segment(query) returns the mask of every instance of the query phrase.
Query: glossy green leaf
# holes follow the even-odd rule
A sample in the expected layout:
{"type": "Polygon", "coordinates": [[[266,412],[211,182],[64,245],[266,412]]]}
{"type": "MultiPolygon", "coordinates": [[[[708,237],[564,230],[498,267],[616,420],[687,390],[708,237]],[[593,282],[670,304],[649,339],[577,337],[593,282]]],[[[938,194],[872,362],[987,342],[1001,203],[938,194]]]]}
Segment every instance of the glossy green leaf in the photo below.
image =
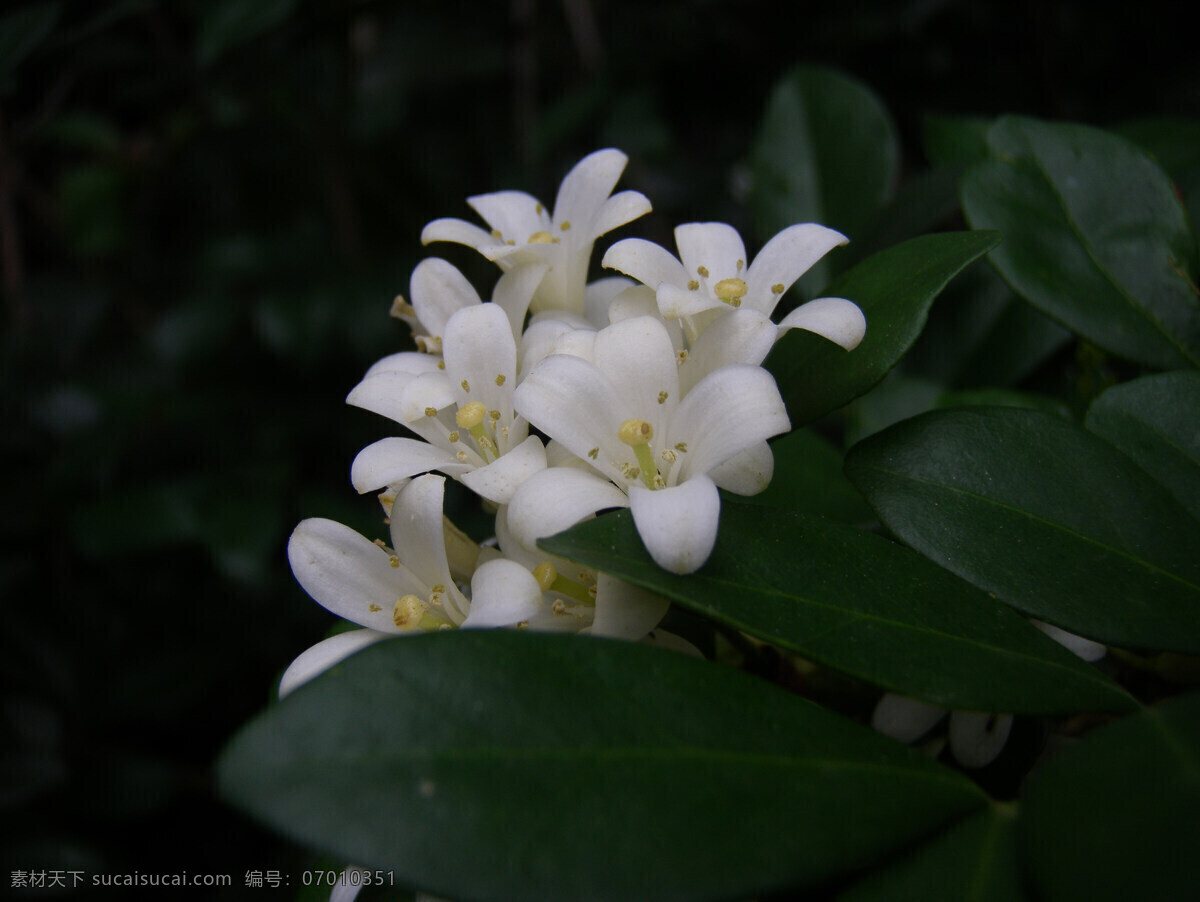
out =
{"type": "Polygon", "coordinates": [[[929,558],[1029,614],[1105,644],[1196,653],[1200,650],[1200,531],[1188,513],[1132,461],[1089,432],[1050,414],[1012,408],[966,408],[930,413],[902,422],[854,447],[847,456],[846,471],[892,532],[929,558]]]}
{"type": "Polygon", "coordinates": [[[299,690],[246,727],[224,752],[217,770],[224,797],[298,841],[367,867],[394,870],[398,882],[460,900],[696,900],[742,898],[848,874],[983,804],[983,795],[969,780],[872,731],[738,671],[672,652],[612,641],[507,631],[465,631],[397,639],[370,647],[299,690]]]}
{"type": "MultiPolygon", "coordinates": [[[[803,66],[788,73],[774,89],[752,147],[750,162],[752,181],[749,203],[763,240],[794,223],[816,222],[838,230],[855,241],[879,208],[888,200],[894,189],[899,171],[899,144],[889,113],[876,96],[862,83],[829,69],[803,66]]],[[[829,261],[819,261],[799,283],[808,296],[828,281],[833,270],[829,261]]]]}
{"type": "Polygon", "coordinates": [[[775,465],[774,475],[768,488],[759,494],[745,498],[746,502],[773,507],[785,507],[802,512],[816,514],[854,524],[874,522],[874,514],[855,487],[847,480],[842,471],[843,455],[834,446],[811,430],[796,429],[772,443],[775,465]]]}
{"type": "Polygon", "coordinates": [[[627,510],[608,514],[538,543],[546,550],[654,590],[688,608],[818,662],[899,693],[946,707],[1021,713],[1058,713],[1090,709],[1125,710],[1134,703],[1119,687],[1041,633],[1013,611],[906,548],[875,535],[822,518],[724,500],[717,544],[707,564],[688,578],[658,569],[643,548],[627,510]]]}
{"type": "Polygon", "coordinates": [[[1193,693],[1096,731],[1068,749],[1033,778],[1024,801],[1019,831],[1024,855],[1040,898],[1122,902],[1133,899],[1193,899],[1200,884],[1200,693],[1193,693]]]}
{"type": "Polygon", "coordinates": [[[974,227],[1001,230],[1005,240],[990,258],[1014,289],[1037,307],[1106,350],[1138,362],[1160,368],[1200,365],[1200,299],[1197,295],[1197,247],[1185,213],[1166,174],[1136,146],[1117,136],[1087,127],[1008,117],[999,120],[988,135],[992,158],[972,168],[962,180],[963,209],[974,227]]]}
{"type": "Polygon", "coordinates": [[[892,369],[920,334],[933,300],[953,277],[996,245],[1000,237],[993,232],[960,232],[920,236],[875,255],[840,276],[823,294],[853,300],[863,311],[868,325],[861,345],[849,352],[823,338],[799,329],[790,330],[775,346],[765,362],[776,378],[794,426],[810,422],[867,392],[892,369]]]}
{"type": "Polygon", "coordinates": [[[1132,141],[1153,156],[1172,179],[1188,210],[1194,231],[1200,222],[1200,120],[1177,117],[1163,117],[1137,120],[1123,124],[1116,129],[1118,133],[1132,141]]]}
{"type": "Polygon", "coordinates": [[[958,822],[887,867],[868,876],[836,898],[836,902],[897,902],[901,900],[953,900],[957,902],[1025,902],[1028,898],[1022,885],[1021,864],[1018,854],[1016,809],[1004,806],[989,806],[958,822]]]}
{"type": "Polygon", "coordinates": [[[1200,521],[1200,372],[1185,370],[1146,377],[1109,389],[1092,404],[1086,419],[1087,428],[1107,440],[1133,459],[1200,521]]]}

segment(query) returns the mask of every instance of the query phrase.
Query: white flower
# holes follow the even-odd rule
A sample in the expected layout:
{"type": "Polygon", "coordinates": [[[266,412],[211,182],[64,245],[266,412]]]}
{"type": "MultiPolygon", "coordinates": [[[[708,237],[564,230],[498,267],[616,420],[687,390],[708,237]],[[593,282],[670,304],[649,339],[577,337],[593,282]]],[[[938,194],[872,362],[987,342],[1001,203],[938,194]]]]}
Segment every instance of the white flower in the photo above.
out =
{"type": "MultiPolygon", "coordinates": [[[[764,489],[770,480],[772,462],[766,440],[791,428],[772,375],[757,366],[727,366],[708,374],[681,398],[676,352],[664,323],[652,317],[633,317],[596,332],[590,359],[554,353],[535,366],[513,395],[518,413],[604,476],[591,478],[593,488],[574,484],[573,492],[590,498],[594,511],[611,506],[608,480],[626,494],[639,534],[658,565],[677,573],[691,573],[705,562],[715,542],[719,513],[717,485],[745,495],[764,489]]],[[[557,467],[539,474],[535,490],[544,494],[547,505],[556,503],[557,481],[576,478],[579,470],[557,467]]],[[[529,479],[513,498],[513,507],[536,519],[538,510],[516,502],[529,479]]],[[[513,529],[533,532],[522,523],[514,522],[513,529]]]]}
{"type": "Polygon", "coordinates": [[[513,412],[513,390],[516,383],[516,344],[505,312],[494,303],[463,307],[447,319],[442,340],[443,361],[437,367],[417,373],[375,368],[348,394],[347,403],[390,417],[425,439],[385,438],[363,449],[353,462],[351,478],[358,492],[372,491],[418,473],[436,469],[461,481],[475,492],[496,503],[506,503],[522,480],[546,466],[544,450],[540,438],[528,435],[528,423],[513,412]]]}
{"type": "Polygon", "coordinates": [[[490,231],[458,219],[438,219],[428,224],[422,232],[421,242],[452,241],[473,247],[506,271],[529,264],[545,264],[551,267],[533,299],[531,310],[562,309],[582,316],[585,312],[586,279],[591,254],[595,239],[651,210],[649,201],[637,191],[626,191],[610,196],[628,158],[616,149],[597,151],[580,161],[562,181],[551,215],[533,196],[516,190],[473,196],[467,202],[490,225],[490,231]]]}
{"type": "Polygon", "coordinates": [[[655,290],[661,316],[682,321],[690,343],[725,313],[736,310],[757,312],[756,328],[768,332],[772,340],[793,327],[815,332],[849,350],[857,346],[865,332],[865,319],[856,304],[841,298],[817,298],[791,312],[776,326],[766,324],[783,294],[808,269],[834,247],[848,242],[842,234],[817,224],[796,224],[775,235],[748,266],[744,244],[733,227],[720,223],[694,223],[677,226],[675,234],[680,260],[655,243],[639,239],[626,239],[615,243],[605,255],[601,265],[623,272],[655,290]]]}

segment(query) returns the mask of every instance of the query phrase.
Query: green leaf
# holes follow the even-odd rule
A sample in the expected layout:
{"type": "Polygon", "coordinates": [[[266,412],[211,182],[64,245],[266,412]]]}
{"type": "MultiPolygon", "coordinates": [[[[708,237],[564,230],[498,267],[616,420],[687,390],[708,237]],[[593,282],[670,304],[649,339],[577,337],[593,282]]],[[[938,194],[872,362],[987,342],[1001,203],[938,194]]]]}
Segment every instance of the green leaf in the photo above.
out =
{"type": "MultiPolygon", "coordinates": [[[[829,69],[801,66],[791,71],[775,86],[752,146],[750,162],[752,181],[749,202],[757,229],[764,239],[797,222],[819,222],[855,240],[894,191],[899,169],[899,143],[890,117],[878,98],[864,84],[829,69]]],[[[828,258],[815,265],[799,283],[807,296],[829,280],[832,270],[828,258]]]]}
{"type": "Polygon", "coordinates": [[[1165,117],[1137,120],[1123,124],[1116,129],[1118,133],[1137,144],[1154,157],[1171,178],[1187,209],[1194,231],[1200,222],[1200,120],[1177,117],[1165,117]]]}
{"type": "Polygon", "coordinates": [[[1032,779],[1024,804],[1018,833],[1029,870],[1041,898],[1123,902],[1132,899],[1184,899],[1195,896],[1200,880],[1200,693],[1194,693],[1096,731],[1068,749],[1032,779]]]}
{"type": "Polygon", "coordinates": [[[608,514],[538,543],[544,549],[653,590],[693,610],[818,662],[893,691],[946,707],[1014,713],[1060,713],[1087,709],[1126,710],[1135,704],[1119,687],[1052,641],[1010,609],[908,549],[880,537],[818,517],[733,502],[724,497],[718,538],[711,559],[696,573],[684,578],[659,569],[642,547],[628,510],[608,514]]]}
{"type": "Polygon", "coordinates": [[[1200,373],[1186,370],[1146,377],[1109,389],[1092,404],[1086,419],[1087,428],[1110,442],[1135,461],[1169,492],[1200,521],[1200,428],[1200,373]]]}
{"type": "Polygon", "coordinates": [[[217,768],[224,797],[295,839],[367,867],[394,870],[398,882],[455,899],[697,900],[738,898],[812,883],[851,872],[980,806],[983,794],[963,777],[853,722],[734,670],[683,655],[629,643],[508,631],[465,631],[396,639],[368,648],[306,685],[248,725],[224,751],[217,768]]]}
{"type": "Polygon", "coordinates": [[[295,0],[219,0],[203,6],[203,14],[198,28],[196,50],[198,63],[202,66],[209,66],[227,51],[237,45],[243,43],[280,24],[294,12],[295,0]]]}
{"type": "Polygon", "coordinates": [[[1018,854],[1016,808],[992,805],[968,816],[885,869],[870,875],[836,898],[836,902],[896,902],[900,900],[954,900],[958,902],[1024,902],[1027,898],[1022,886],[1021,863],[1018,854]]]}
{"type": "Polygon", "coordinates": [[[945,116],[931,115],[922,119],[923,146],[926,156],[933,165],[941,167],[959,167],[985,160],[988,155],[987,133],[992,120],[976,117],[945,116]]]}
{"type": "Polygon", "coordinates": [[[849,352],[821,337],[797,328],[789,331],[774,347],[764,364],[774,373],[794,425],[802,425],[834,410],[872,388],[894,367],[920,333],[933,300],[952,278],[992,248],[1000,238],[994,232],[959,232],[921,236],[876,254],[841,276],[822,293],[851,300],[863,310],[868,327],[861,345],[849,352]]]}
{"type": "Polygon", "coordinates": [[[842,455],[833,445],[810,430],[796,429],[772,443],[775,471],[769,487],[758,495],[747,497],[744,501],[769,507],[785,507],[805,513],[817,514],[853,524],[874,522],[874,514],[857,490],[842,473],[842,455]]]}
{"type": "Polygon", "coordinates": [[[965,408],[930,413],[902,422],[850,449],[845,470],[891,531],[927,557],[1027,613],[1105,644],[1200,653],[1200,533],[1193,518],[1138,466],[1093,434],[1049,414],[1012,408],[965,408]]]}
{"type": "Polygon", "coordinates": [[[1000,119],[988,134],[992,158],[972,168],[962,180],[963,209],[974,227],[1001,230],[1005,241],[990,258],[1008,282],[1035,306],[1108,351],[1146,365],[1162,368],[1200,365],[1200,299],[1197,295],[1197,248],[1184,211],[1166,174],[1136,146],[1117,136],[1090,128],[1011,117],[1000,119]]]}

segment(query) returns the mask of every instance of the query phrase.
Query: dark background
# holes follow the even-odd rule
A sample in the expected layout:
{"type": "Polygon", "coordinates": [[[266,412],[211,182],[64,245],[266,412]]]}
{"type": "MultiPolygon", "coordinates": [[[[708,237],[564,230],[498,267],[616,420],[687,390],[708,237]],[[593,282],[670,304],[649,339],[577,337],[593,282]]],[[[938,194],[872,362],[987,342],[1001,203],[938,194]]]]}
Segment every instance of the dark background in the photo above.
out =
{"type": "MultiPolygon", "coordinates": [[[[0,589],[4,601],[0,843],[8,870],[231,873],[232,891],[187,890],[188,898],[290,893],[241,888],[247,869],[298,871],[314,859],[252,825],[214,799],[209,767],[234,729],[267,703],[279,671],[333,623],[291,580],[283,550],[290,530],[303,516],[330,516],[377,535],[380,510],[348,485],[354,453],[391,427],[342,400],[374,359],[407,346],[406,329],[386,314],[419,258],[422,224],[441,215],[471,218],[467,195],[518,187],[551,203],[560,177],[587,151],[617,145],[632,158],[620,186],[645,192],[656,211],[620,233],[668,241],[673,225],[695,219],[730,221],[752,234],[735,188],[771,86],[797,63],[828,65],[863,81],[886,102],[903,140],[905,177],[922,170],[921,125],[928,114],[993,115],[1010,112],[1103,125],[1155,114],[1196,115],[1200,90],[1195,34],[1173,18],[1178,4],[924,0],[832,4],[621,0],[517,0],[475,3],[308,0],[138,0],[23,4],[0,16],[0,263],[2,267],[5,497],[0,525],[0,589]]],[[[462,266],[486,298],[494,270],[460,247],[431,248],[462,266]]]]}

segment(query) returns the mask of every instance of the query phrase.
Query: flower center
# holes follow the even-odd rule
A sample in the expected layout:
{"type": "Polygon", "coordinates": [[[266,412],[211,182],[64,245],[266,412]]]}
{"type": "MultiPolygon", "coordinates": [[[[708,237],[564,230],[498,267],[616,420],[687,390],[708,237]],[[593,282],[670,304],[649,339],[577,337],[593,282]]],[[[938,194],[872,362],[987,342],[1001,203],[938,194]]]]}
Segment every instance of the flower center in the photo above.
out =
{"type": "Polygon", "coordinates": [[[499,457],[496,444],[492,437],[488,434],[484,421],[488,414],[487,408],[482,402],[472,401],[459,408],[455,418],[457,426],[461,429],[466,429],[473,437],[486,464],[495,460],[499,457]]]}
{"type": "Polygon", "coordinates": [[[746,294],[748,289],[744,280],[735,277],[723,279],[716,283],[713,289],[715,294],[718,299],[736,308],[740,307],[742,299],[746,294]]]}
{"type": "Polygon", "coordinates": [[[549,591],[567,596],[586,605],[595,605],[595,588],[586,586],[559,573],[552,563],[548,560],[542,562],[534,569],[533,574],[543,592],[549,591]]]}
{"type": "Polygon", "coordinates": [[[621,442],[632,447],[640,467],[624,471],[628,478],[640,477],[648,489],[665,488],[665,482],[658,472],[650,442],[653,437],[653,428],[649,422],[638,419],[626,419],[618,429],[618,437],[621,442]]]}

